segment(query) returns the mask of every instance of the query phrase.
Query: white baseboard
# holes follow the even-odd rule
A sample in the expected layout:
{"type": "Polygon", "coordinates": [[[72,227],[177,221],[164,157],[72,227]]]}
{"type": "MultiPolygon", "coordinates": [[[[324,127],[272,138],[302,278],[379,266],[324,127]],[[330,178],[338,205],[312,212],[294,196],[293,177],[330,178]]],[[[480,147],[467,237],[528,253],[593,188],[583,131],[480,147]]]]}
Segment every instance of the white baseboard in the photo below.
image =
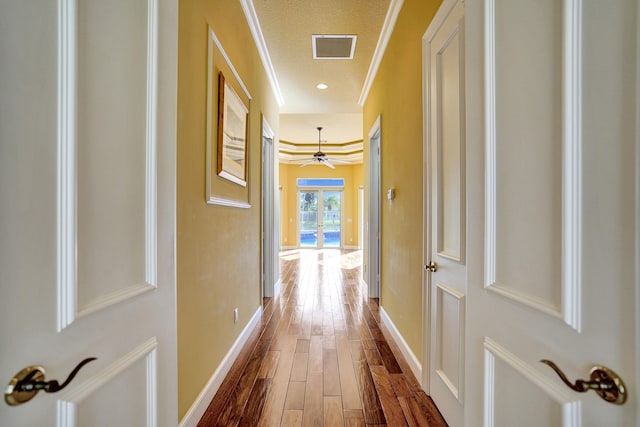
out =
{"type": "Polygon", "coordinates": [[[260,320],[262,315],[262,307],[260,306],[256,311],[218,367],[183,418],[179,423],[179,427],[196,427],[209,405],[249,337],[260,320]]]}
{"type": "Polygon", "coordinates": [[[298,249],[298,246],[281,246],[280,249],[281,251],[290,250],[298,249]]]}
{"type": "Polygon", "coordinates": [[[416,379],[421,383],[422,381],[422,369],[421,362],[416,357],[388,315],[381,306],[379,310],[382,322],[384,323],[391,334],[395,342],[398,346],[402,354],[409,365],[416,379]]]}

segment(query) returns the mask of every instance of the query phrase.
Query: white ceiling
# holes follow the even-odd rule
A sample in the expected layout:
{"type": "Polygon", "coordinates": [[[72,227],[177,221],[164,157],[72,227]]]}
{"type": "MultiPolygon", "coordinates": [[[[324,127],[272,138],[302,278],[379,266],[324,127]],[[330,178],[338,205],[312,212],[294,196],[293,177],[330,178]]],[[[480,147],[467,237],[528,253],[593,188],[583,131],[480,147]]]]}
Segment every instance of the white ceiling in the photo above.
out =
{"type": "Polygon", "coordinates": [[[388,0],[252,0],[284,103],[281,108],[281,113],[278,139],[294,143],[318,142],[317,126],[323,126],[322,139],[332,144],[363,140],[362,119],[362,107],[358,104],[386,18],[391,4],[399,2],[388,0]],[[312,38],[313,34],[357,35],[354,59],[313,59],[312,38]],[[330,87],[323,91],[316,88],[317,83],[326,83],[330,87]]]}

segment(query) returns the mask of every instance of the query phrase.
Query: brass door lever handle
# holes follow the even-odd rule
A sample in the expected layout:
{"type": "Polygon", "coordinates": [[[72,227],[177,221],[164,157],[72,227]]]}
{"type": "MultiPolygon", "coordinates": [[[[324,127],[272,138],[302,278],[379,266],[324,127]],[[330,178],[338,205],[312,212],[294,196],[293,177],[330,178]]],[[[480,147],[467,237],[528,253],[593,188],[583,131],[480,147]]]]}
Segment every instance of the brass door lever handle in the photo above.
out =
{"type": "Polygon", "coordinates": [[[621,378],[615,372],[604,366],[595,366],[591,369],[590,376],[590,380],[577,379],[574,385],[568,379],[561,369],[553,362],[545,359],[544,359],[539,361],[549,366],[557,373],[560,378],[568,387],[577,392],[585,392],[589,390],[594,390],[600,397],[608,402],[621,405],[624,404],[627,398],[627,393],[625,385],[621,378]]]}
{"type": "Polygon", "coordinates": [[[5,402],[12,407],[30,401],[41,389],[48,393],[54,393],[59,391],[66,387],[74,378],[82,367],[88,363],[98,359],[94,357],[83,359],[75,368],[74,368],[65,381],[61,385],[57,380],[45,381],[45,373],[43,368],[39,366],[30,366],[22,370],[12,378],[5,390],[5,402]]]}

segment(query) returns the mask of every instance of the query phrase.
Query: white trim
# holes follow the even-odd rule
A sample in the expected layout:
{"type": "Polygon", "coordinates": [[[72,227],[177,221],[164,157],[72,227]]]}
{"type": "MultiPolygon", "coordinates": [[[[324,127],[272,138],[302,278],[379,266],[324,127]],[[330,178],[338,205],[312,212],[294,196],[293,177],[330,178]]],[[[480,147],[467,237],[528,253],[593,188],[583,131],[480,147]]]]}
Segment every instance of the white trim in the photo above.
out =
{"type": "Polygon", "coordinates": [[[364,202],[365,198],[364,193],[364,186],[360,184],[358,191],[358,217],[359,221],[358,228],[358,249],[364,249],[364,230],[365,206],[364,202]]]}
{"type": "Polygon", "coordinates": [[[349,245],[344,245],[342,248],[342,249],[347,250],[356,250],[360,249],[359,246],[349,245]]]}
{"type": "Polygon", "coordinates": [[[464,402],[464,376],[465,348],[465,339],[466,335],[465,326],[466,301],[463,293],[453,288],[436,282],[435,287],[436,294],[434,303],[436,307],[432,324],[434,325],[433,334],[436,334],[436,339],[430,341],[437,343],[432,349],[432,361],[434,365],[434,371],[443,382],[449,391],[462,406],[464,402]],[[438,306],[442,293],[447,293],[457,300],[458,304],[458,323],[459,327],[458,336],[458,344],[459,348],[458,355],[458,379],[457,383],[453,383],[446,373],[437,367],[442,365],[442,356],[441,352],[443,339],[442,334],[442,326],[439,320],[441,317],[442,307],[438,306]]]}
{"type": "Polygon", "coordinates": [[[147,427],[153,427],[158,425],[158,379],[157,352],[155,348],[147,355],[146,372],[146,378],[147,382],[146,386],[147,393],[146,397],[147,411],[147,427]]]}
{"type": "Polygon", "coordinates": [[[179,423],[179,427],[196,427],[232,366],[249,337],[260,320],[262,315],[262,308],[260,305],[250,320],[225,356],[220,364],[187,412],[179,423]]]}
{"type": "MultiPolygon", "coordinates": [[[[438,48],[436,55],[436,76],[428,76],[434,80],[436,87],[435,97],[438,121],[442,119],[442,96],[443,73],[440,59],[443,53],[457,37],[459,45],[458,50],[459,82],[458,86],[459,94],[459,127],[460,135],[458,147],[459,155],[458,163],[459,169],[459,219],[458,224],[459,232],[457,253],[453,253],[444,249],[444,222],[442,218],[435,218],[436,227],[435,236],[435,251],[439,257],[446,258],[464,265],[466,249],[466,152],[465,91],[464,72],[465,68],[464,49],[464,22],[461,18],[457,23],[446,39],[438,48]]],[[[438,123],[436,142],[436,158],[438,175],[436,177],[435,194],[437,205],[442,208],[444,204],[444,194],[443,188],[444,184],[443,165],[443,148],[442,123],[438,123]]],[[[451,10],[443,12],[443,19],[447,19],[458,1],[450,1],[445,5],[451,7],[451,10]]],[[[437,33],[434,31],[431,38],[435,37],[437,33]]],[[[429,61],[429,68],[433,65],[429,61]]],[[[433,255],[430,260],[436,259],[433,255]]],[[[429,39],[430,45],[433,39],[429,39]]],[[[430,142],[433,142],[429,134],[430,142]]],[[[444,210],[441,214],[444,218],[444,210]]]]}
{"type": "Polygon", "coordinates": [[[81,384],[72,391],[65,394],[62,398],[57,400],[57,427],[72,427],[76,426],[77,405],[96,391],[129,368],[142,358],[146,358],[146,401],[147,427],[157,427],[157,353],[158,342],[156,337],[152,337],[136,348],[81,384]]]}
{"type": "Polygon", "coordinates": [[[290,250],[301,249],[299,248],[301,247],[293,245],[295,246],[280,246],[280,250],[283,251],[290,250]]]}
{"type": "Polygon", "coordinates": [[[422,38],[423,42],[430,42],[433,38],[453,9],[455,5],[458,0],[444,0],[437,11],[422,38]]]}
{"type": "Polygon", "coordinates": [[[154,290],[157,287],[146,283],[142,283],[137,285],[127,287],[97,298],[91,301],[90,303],[83,306],[77,306],[76,317],[79,318],[102,309],[129,299],[141,294],[154,290]]]}
{"type": "MultiPolygon", "coordinates": [[[[450,9],[450,0],[445,0],[436,13],[422,38],[422,76],[423,88],[422,97],[423,119],[423,160],[422,169],[423,191],[423,210],[422,215],[423,223],[422,244],[423,254],[422,258],[424,267],[430,262],[432,256],[431,249],[431,179],[430,175],[431,153],[430,135],[431,125],[431,72],[430,68],[431,40],[444,21],[444,17],[449,15],[443,11],[450,9]]],[[[420,380],[426,392],[430,392],[429,370],[430,356],[431,326],[431,297],[430,293],[431,285],[431,275],[422,267],[422,320],[423,332],[422,355],[423,375],[420,380]]]]}
{"type": "MultiPolygon", "coordinates": [[[[640,384],[640,343],[640,126],[636,125],[640,122],[640,6],[636,11],[636,81],[636,121],[635,152],[636,156],[635,163],[635,181],[636,185],[635,190],[635,281],[635,294],[636,298],[635,309],[635,322],[636,326],[635,343],[635,370],[636,384],[640,384]]],[[[636,392],[636,408],[640,408],[640,393],[636,392]]],[[[636,425],[640,425],[640,410],[636,410],[636,425]]]]}
{"type": "Polygon", "coordinates": [[[257,14],[251,0],[239,0],[251,31],[255,43],[264,67],[274,95],[279,107],[283,106],[285,102],[271,60],[268,50],[261,28],[257,14]]]}
{"type": "Polygon", "coordinates": [[[248,201],[229,199],[222,197],[213,195],[213,191],[211,183],[213,174],[211,158],[213,139],[213,120],[211,112],[213,111],[213,93],[217,93],[217,86],[214,85],[213,66],[213,51],[214,45],[217,47],[249,101],[252,99],[242,80],[227,55],[211,27],[209,27],[207,70],[207,89],[206,140],[206,203],[208,204],[247,209],[252,206],[248,201]]]}
{"type": "Polygon", "coordinates": [[[484,345],[484,400],[483,404],[484,412],[484,427],[495,427],[495,384],[496,380],[495,371],[495,359],[499,358],[558,403],[562,405],[563,420],[562,427],[581,427],[581,401],[565,387],[558,382],[550,380],[528,364],[488,337],[484,337],[484,345]]]}
{"type": "Polygon", "coordinates": [[[496,156],[497,144],[496,127],[495,14],[495,0],[486,0],[485,5],[485,102],[486,149],[485,158],[485,288],[518,302],[555,317],[559,317],[579,333],[581,329],[581,280],[580,276],[582,256],[581,251],[581,211],[582,199],[581,176],[581,148],[582,144],[581,127],[581,23],[582,19],[581,10],[582,0],[564,0],[563,41],[563,114],[562,247],[562,300],[560,306],[517,291],[505,284],[496,282],[496,191],[496,156]]]}
{"type": "MultiPolygon", "coordinates": [[[[209,26],[209,32],[210,40],[214,42],[215,45],[219,50],[233,74],[244,93],[247,98],[251,100],[252,98],[249,92],[236,69],[235,68],[223,47],[212,28],[209,26]]],[[[211,52],[212,45],[209,50],[211,52]]],[[[211,68],[208,69],[211,71],[211,68]]]]}
{"type": "MultiPolygon", "coordinates": [[[[364,145],[363,140],[344,143],[345,144],[331,144],[325,143],[322,145],[323,151],[332,156],[340,154],[347,155],[356,151],[363,151],[364,145]]],[[[285,150],[293,155],[298,154],[311,154],[317,151],[317,144],[309,144],[301,145],[286,141],[281,141],[279,141],[279,150],[285,150]]]]}
{"type": "Polygon", "coordinates": [[[148,0],[147,35],[147,81],[146,126],[146,147],[145,154],[146,158],[145,177],[145,279],[153,288],[157,287],[157,176],[157,138],[156,134],[157,122],[157,92],[158,70],[158,0],[148,0]]]}
{"type": "Polygon", "coordinates": [[[484,398],[483,403],[483,427],[490,427],[495,425],[495,356],[490,352],[485,349],[484,354],[484,375],[483,394],[484,398]]]}
{"type": "Polygon", "coordinates": [[[379,311],[381,320],[386,326],[393,338],[393,339],[398,346],[403,356],[409,365],[413,373],[416,378],[422,378],[422,366],[419,360],[412,351],[382,306],[379,311]]]}
{"type": "Polygon", "coordinates": [[[75,321],[76,315],[77,293],[76,244],[77,229],[76,214],[76,183],[77,179],[75,118],[76,112],[76,0],[58,0],[58,72],[57,145],[57,276],[57,331],[59,332],[75,321]]]}
{"type": "MultiPolygon", "coordinates": [[[[337,167],[349,166],[361,164],[363,163],[363,152],[346,155],[338,154],[339,155],[330,154],[328,160],[334,162],[333,165],[337,167]]],[[[312,154],[289,154],[280,151],[278,154],[278,159],[279,163],[292,164],[299,164],[310,161],[312,154]]]]}
{"type": "Polygon", "coordinates": [[[562,226],[563,234],[562,262],[563,270],[562,297],[562,313],[564,321],[578,332],[581,331],[581,267],[582,256],[581,252],[582,218],[581,212],[582,206],[582,133],[582,77],[581,73],[582,63],[582,0],[565,0],[564,4],[563,59],[563,171],[563,189],[562,194],[563,222],[562,226]]]}
{"type": "Polygon", "coordinates": [[[495,65],[495,0],[485,0],[485,7],[484,21],[485,35],[485,132],[486,150],[485,155],[485,257],[484,263],[485,277],[485,288],[495,283],[496,272],[495,260],[496,256],[496,159],[496,119],[495,80],[496,76],[495,65]]]}
{"type": "Polygon", "coordinates": [[[368,279],[368,296],[372,298],[379,298],[381,291],[381,278],[379,274],[381,271],[381,236],[377,236],[377,232],[381,233],[381,213],[382,203],[380,189],[381,191],[381,148],[382,140],[381,117],[379,114],[372,126],[368,134],[369,154],[369,164],[368,183],[369,196],[368,200],[367,233],[368,253],[365,279],[368,279]],[[372,153],[371,148],[371,140],[377,137],[377,145],[378,153],[372,153]],[[375,218],[377,230],[372,230],[372,214],[375,210],[375,218]],[[377,188],[373,189],[371,184],[375,175],[377,188]]]}
{"type": "Polygon", "coordinates": [[[277,295],[275,284],[279,278],[279,261],[277,255],[277,240],[279,239],[276,228],[279,223],[277,212],[280,206],[276,206],[276,174],[275,170],[277,166],[276,159],[276,146],[275,135],[266,118],[262,114],[261,121],[262,125],[261,146],[261,201],[260,205],[261,237],[261,297],[273,297],[277,295]]]}
{"type": "Polygon", "coordinates": [[[250,208],[252,205],[246,202],[228,199],[221,198],[219,197],[211,196],[207,201],[208,204],[218,205],[231,207],[242,208],[250,208]]]}
{"type": "Polygon", "coordinates": [[[378,70],[383,57],[390,38],[393,32],[399,14],[405,0],[391,0],[373,56],[365,80],[360,96],[357,104],[363,107],[365,103],[376,76],[378,70]]]}
{"type": "Polygon", "coordinates": [[[81,309],[78,303],[77,251],[77,175],[76,102],[77,93],[76,77],[77,29],[76,0],[58,0],[58,121],[57,142],[58,146],[57,167],[57,332],[62,331],[79,317],[102,309],[157,287],[157,138],[156,134],[157,118],[157,93],[158,9],[157,0],[147,0],[147,41],[146,76],[147,80],[145,138],[145,283],[133,285],[90,301],[81,309]]]}

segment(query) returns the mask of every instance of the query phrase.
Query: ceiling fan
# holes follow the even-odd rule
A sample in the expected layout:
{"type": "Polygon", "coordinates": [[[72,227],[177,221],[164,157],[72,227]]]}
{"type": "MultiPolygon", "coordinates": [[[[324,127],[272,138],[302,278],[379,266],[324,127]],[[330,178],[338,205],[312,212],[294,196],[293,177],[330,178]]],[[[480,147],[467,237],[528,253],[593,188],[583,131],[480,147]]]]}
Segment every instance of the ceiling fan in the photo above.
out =
{"type": "Polygon", "coordinates": [[[315,163],[323,164],[335,170],[333,163],[342,163],[346,164],[350,163],[347,161],[336,159],[332,159],[328,158],[326,154],[321,151],[321,133],[322,127],[317,127],[318,133],[318,152],[314,153],[312,158],[299,166],[303,167],[315,163]]]}

